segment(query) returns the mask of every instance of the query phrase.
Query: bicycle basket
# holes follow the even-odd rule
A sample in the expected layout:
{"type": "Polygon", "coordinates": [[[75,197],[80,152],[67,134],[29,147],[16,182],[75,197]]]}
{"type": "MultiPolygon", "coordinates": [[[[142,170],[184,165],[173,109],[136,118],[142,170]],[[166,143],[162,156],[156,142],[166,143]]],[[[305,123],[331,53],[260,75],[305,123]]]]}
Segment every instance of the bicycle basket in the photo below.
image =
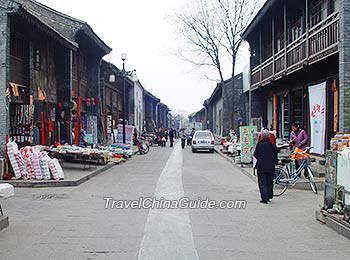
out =
{"type": "Polygon", "coordinates": [[[294,151],[294,155],[293,153],[292,158],[300,162],[301,161],[305,159],[309,160],[310,158],[310,154],[308,153],[300,154],[304,152],[302,149],[298,148],[297,147],[294,151]]]}

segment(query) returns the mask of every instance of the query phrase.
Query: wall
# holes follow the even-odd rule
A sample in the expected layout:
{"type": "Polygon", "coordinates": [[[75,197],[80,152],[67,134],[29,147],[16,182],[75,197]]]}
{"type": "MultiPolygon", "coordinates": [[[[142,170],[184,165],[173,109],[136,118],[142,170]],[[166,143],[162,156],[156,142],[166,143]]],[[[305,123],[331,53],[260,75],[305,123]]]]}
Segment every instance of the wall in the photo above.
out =
{"type": "Polygon", "coordinates": [[[214,108],[215,113],[215,117],[214,130],[215,134],[220,135],[221,137],[223,130],[223,98],[221,97],[215,104],[215,110],[214,108]]]}
{"type": "Polygon", "coordinates": [[[228,80],[224,83],[222,92],[223,102],[223,135],[228,135],[230,129],[233,129],[237,131],[239,130],[240,121],[245,123],[246,119],[245,102],[243,94],[243,79],[242,72],[234,77],[234,81],[232,85],[232,80],[228,80]]]}
{"type": "Polygon", "coordinates": [[[9,47],[10,27],[9,20],[7,14],[4,10],[0,8],[0,68],[0,157],[4,157],[6,150],[6,137],[8,126],[7,128],[8,122],[6,106],[6,90],[8,82],[9,70],[9,47]]]}
{"type": "Polygon", "coordinates": [[[339,54],[339,95],[339,115],[340,131],[346,132],[350,131],[350,87],[349,89],[350,83],[350,1],[346,0],[340,0],[340,22],[339,26],[340,34],[340,38],[339,45],[340,43],[339,54]]]}
{"type": "Polygon", "coordinates": [[[143,90],[139,83],[135,81],[134,86],[134,124],[137,129],[137,130],[139,133],[143,131],[144,112],[143,110],[144,106],[143,101],[143,90]]]}

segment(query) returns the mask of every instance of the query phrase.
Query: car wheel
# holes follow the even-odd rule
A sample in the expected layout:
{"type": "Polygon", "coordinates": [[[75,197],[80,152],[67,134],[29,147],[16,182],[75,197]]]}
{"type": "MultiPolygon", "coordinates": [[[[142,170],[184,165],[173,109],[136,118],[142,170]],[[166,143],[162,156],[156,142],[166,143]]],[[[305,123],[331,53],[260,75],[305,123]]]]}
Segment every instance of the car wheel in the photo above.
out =
{"type": "Polygon", "coordinates": [[[196,150],[192,148],[192,153],[196,153],[196,150]]]}
{"type": "Polygon", "coordinates": [[[214,153],[215,152],[213,148],[211,151],[210,149],[210,153],[214,153]]]}

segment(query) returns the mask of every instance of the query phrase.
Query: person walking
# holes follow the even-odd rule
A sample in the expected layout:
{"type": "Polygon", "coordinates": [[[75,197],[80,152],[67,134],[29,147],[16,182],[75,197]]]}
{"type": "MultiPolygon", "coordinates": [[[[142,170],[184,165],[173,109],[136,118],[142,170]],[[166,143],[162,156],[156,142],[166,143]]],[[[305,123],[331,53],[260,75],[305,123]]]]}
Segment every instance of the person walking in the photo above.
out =
{"type": "Polygon", "coordinates": [[[174,139],[174,130],[171,128],[169,132],[169,135],[170,147],[173,147],[174,139]]]}
{"type": "Polygon", "coordinates": [[[254,156],[257,160],[256,166],[258,178],[258,182],[261,198],[260,202],[266,204],[273,198],[273,181],[275,169],[275,165],[277,164],[277,150],[276,146],[271,143],[270,138],[270,134],[268,130],[264,129],[261,134],[262,139],[257,145],[254,154],[254,156]]]}
{"type": "Polygon", "coordinates": [[[186,134],[185,129],[183,129],[180,131],[181,145],[182,149],[186,148],[185,147],[186,141],[186,134]]]}

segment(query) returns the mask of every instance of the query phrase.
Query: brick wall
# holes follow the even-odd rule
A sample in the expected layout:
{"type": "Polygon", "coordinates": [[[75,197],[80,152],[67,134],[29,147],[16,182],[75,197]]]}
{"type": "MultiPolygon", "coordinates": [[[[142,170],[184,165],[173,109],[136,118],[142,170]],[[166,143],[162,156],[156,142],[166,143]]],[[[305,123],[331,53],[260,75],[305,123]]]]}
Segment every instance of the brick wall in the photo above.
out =
{"type": "Polygon", "coordinates": [[[258,118],[263,117],[264,113],[264,109],[265,99],[261,92],[259,90],[255,90],[251,92],[251,118],[258,118]]]}
{"type": "Polygon", "coordinates": [[[339,89],[340,93],[339,108],[339,115],[340,131],[346,132],[350,131],[350,72],[350,1],[346,0],[340,0],[340,24],[339,28],[340,32],[339,65],[339,89]]]}

